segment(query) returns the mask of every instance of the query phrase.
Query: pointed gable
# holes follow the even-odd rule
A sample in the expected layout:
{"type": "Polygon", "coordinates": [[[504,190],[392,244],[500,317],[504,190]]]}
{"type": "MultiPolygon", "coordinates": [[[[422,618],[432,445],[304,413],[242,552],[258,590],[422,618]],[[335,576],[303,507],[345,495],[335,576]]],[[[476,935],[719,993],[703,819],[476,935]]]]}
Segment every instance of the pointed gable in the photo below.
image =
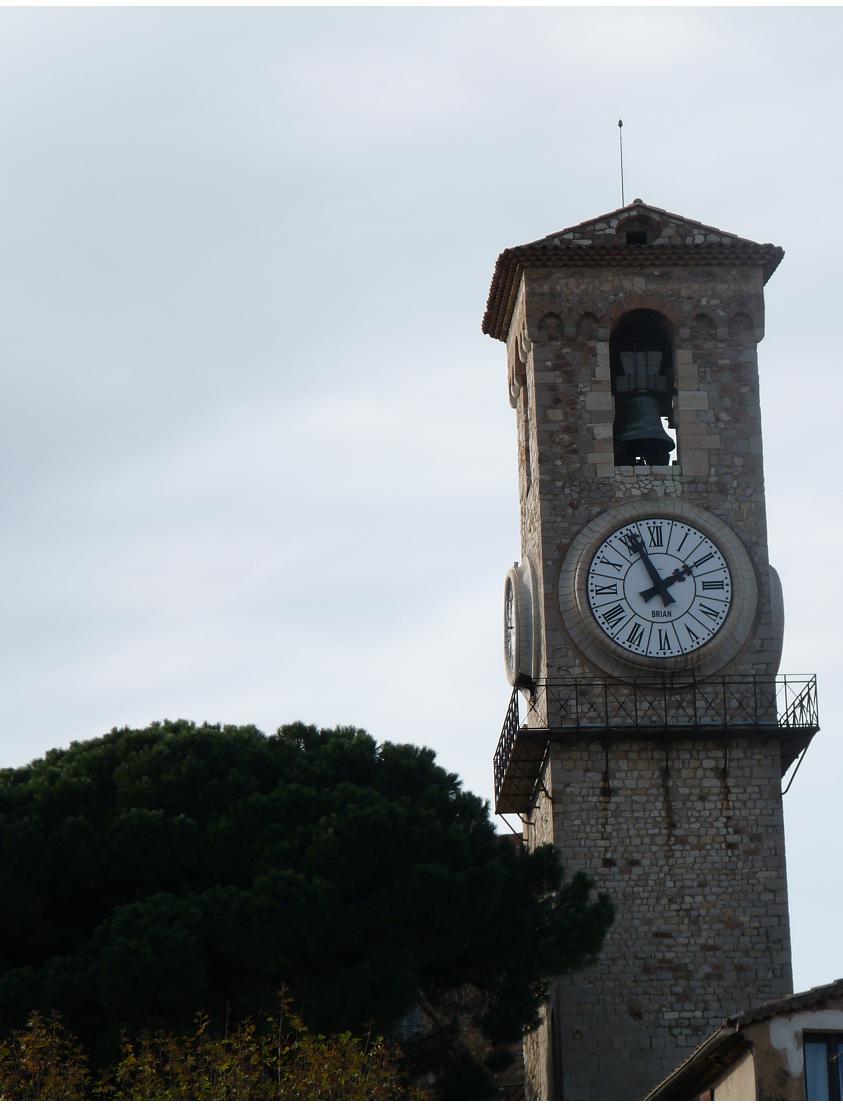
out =
{"type": "Polygon", "coordinates": [[[603,245],[626,244],[627,229],[638,226],[649,230],[647,245],[716,245],[741,244],[753,246],[759,245],[733,234],[644,203],[641,199],[635,199],[629,205],[547,236],[529,245],[603,245]]]}
{"type": "Polygon", "coordinates": [[[498,258],[483,321],[483,332],[506,341],[521,273],[525,267],[581,268],[586,267],[624,267],[642,269],[672,265],[694,266],[761,265],[765,284],[785,254],[781,248],[770,244],[759,244],[731,233],[645,203],[636,197],[629,205],[556,232],[533,242],[505,250],[498,258]]]}

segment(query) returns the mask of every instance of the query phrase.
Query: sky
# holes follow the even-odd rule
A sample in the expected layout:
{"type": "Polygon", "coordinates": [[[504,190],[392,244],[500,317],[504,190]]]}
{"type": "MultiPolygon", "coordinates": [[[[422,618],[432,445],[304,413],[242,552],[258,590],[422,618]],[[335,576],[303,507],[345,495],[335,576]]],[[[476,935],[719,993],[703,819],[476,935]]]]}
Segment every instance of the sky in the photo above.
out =
{"type": "Polygon", "coordinates": [[[787,251],[767,290],[767,335],[759,349],[771,559],[783,577],[787,622],[782,672],[818,672],[822,727],[785,802],[796,989],[843,978],[840,791],[843,782],[840,547],[840,336],[842,12],[833,8],[1,9],[0,25],[0,328],[3,632],[0,638],[2,764],[16,765],[116,727],[175,717],[275,727],[297,719],[325,726],[352,722],[383,740],[429,745],[472,791],[491,797],[491,760],[509,697],[502,661],[502,579],[520,553],[514,413],[508,405],[504,346],[481,334],[481,318],[497,253],[620,206],[616,119],[624,117],[625,194],[787,251]]]}

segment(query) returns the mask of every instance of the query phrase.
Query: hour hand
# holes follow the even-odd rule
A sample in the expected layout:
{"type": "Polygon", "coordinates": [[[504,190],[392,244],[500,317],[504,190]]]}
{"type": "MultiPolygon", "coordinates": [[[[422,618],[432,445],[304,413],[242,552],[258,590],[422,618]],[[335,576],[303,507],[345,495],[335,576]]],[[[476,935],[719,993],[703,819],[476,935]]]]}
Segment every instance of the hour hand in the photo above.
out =
{"type": "Polygon", "coordinates": [[[652,582],[654,587],[647,591],[647,600],[658,594],[661,598],[663,603],[666,607],[673,603],[674,599],[667,587],[668,582],[662,579],[653,565],[646,551],[644,543],[639,535],[631,534],[630,539],[633,548],[638,552],[652,582]]]}
{"type": "MultiPolygon", "coordinates": [[[[680,581],[694,572],[691,567],[683,564],[681,568],[676,570],[661,582],[665,587],[669,585],[680,581]]],[[[649,601],[656,595],[661,593],[661,587],[653,587],[642,591],[638,594],[646,601],[649,601]]]]}

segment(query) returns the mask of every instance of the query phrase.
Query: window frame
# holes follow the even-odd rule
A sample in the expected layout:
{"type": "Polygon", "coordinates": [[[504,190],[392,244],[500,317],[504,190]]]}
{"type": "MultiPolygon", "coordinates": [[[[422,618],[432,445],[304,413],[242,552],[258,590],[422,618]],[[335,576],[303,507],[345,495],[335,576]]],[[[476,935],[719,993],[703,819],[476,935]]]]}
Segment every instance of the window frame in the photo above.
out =
{"type": "Polygon", "coordinates": [[[813,1044],[825,1045],[828,1096],[824,1101],[841,1101],[843,1097],[843,1029],[836,1031],[803,1031],[803,1055],[805,1096],[808,1100],[808,1067],[807,1046],[813,1044]]]}

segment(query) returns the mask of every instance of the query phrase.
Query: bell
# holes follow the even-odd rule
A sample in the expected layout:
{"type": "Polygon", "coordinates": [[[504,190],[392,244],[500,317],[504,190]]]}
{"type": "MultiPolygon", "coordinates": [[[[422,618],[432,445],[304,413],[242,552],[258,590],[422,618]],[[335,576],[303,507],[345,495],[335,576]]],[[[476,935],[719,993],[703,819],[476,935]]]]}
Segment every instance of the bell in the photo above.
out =
{"type": "Polygon", "coordinates": [[[639,393],[628,397],[622,412],[623,429],[615,435],[615,461],[617,465],[668,465],[670,452],[676,447],[674,441],[662,426],[658,398],[650,394],[639,393]]]}

